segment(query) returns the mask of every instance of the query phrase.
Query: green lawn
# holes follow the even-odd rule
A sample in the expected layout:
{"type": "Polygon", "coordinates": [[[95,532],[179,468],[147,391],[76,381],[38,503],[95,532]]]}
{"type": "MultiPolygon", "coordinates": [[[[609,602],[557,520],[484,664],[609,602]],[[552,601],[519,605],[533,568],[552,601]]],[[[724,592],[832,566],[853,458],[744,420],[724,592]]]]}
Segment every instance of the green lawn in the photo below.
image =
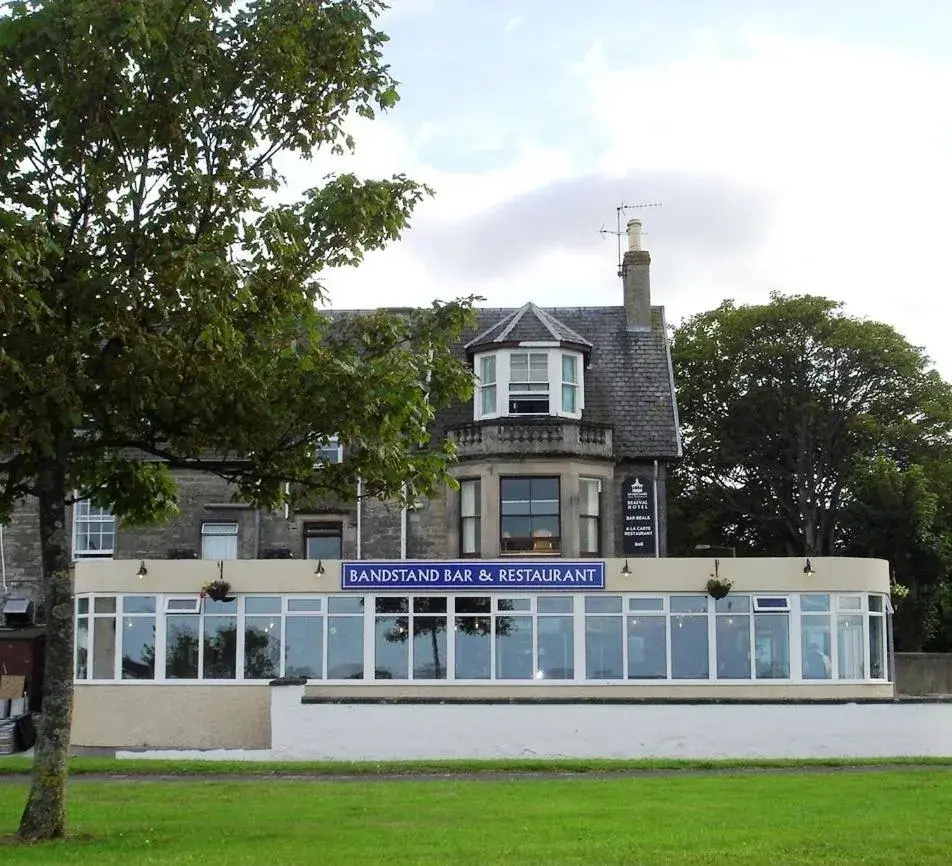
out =
{"type": "MultiPolygon", "coordinates": [[[[779,773],[551,779],[368,781],[323,782],[274,780],[161,782],[75,780],[70,789],[71,831],[81,837],[75,841],[27,848],[0,846],[1,863],[279,863],[283,864],[544,863],[632,864],[637,863],[949,863],[952,846],[952,772],[938,768],[925,770],[779,773]]],[[[0,784],[0,835],[14,832],[27,787],[13,780],[0,784]]]]}

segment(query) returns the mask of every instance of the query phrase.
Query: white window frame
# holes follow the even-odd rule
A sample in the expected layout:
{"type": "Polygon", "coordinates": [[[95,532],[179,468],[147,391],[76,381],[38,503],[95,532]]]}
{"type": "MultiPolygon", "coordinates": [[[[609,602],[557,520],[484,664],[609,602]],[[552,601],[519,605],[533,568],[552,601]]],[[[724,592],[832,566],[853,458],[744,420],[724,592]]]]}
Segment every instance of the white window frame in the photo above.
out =
{"type": "Polygon", "coordinates": [[[106,509],[93,505],[89,499],[76,499],[73,505],[72,514],[72,560],[89,559],[113,559],[115,553],[116,519],[114,515],[106,509]],[[106,523],[111,524],[113,542],[111,547],[96,550],[92,549],[80,549],[78,544],[80,523],[92,525],[98,525],[100,539],[102,535],[102,528],[106,523]]]}
{"type": "MultiPolygon", "coordinates": [[[[560,417],[579,420],[585,407],[584,360],[582,353],[551,344],[538,345],[524,344],[518,347],[475,354],[474,359],[476,390],[474,398],[474,420],[488,420],[502,417],[523,418],[546,417],[560,417]],[[547,358],[548,411],[537,413],[510,413],[509,408],[512,391],[511,374],[511,356],[520,354],[536,355],[545,354],[547,358]],[[572,412],[563,410],[562,397],[562,356],[575,357],[577,383],[573,383],[577,389],[576,411],[572,412]],[[495,357],[495,379],[493,383],[481,382],[483,362],[487,357],[495,357]],[[483,387],[496,387],[495,398],[491,411],[483,411],[482,394],[483,387]]],[[[542,396],[542,391],[515,392],[525,396],[542,396]]]]}
{"type": "Polygon", "coordinates": [[[238,558],[238,549],[239,523],[236,521],[208,520],[201,523],[201,558],[204,560],[216,561],[225,559],[232,560],[238,558]],[[206,537],[212,537],[216,538],[227,537],[234,537],[235,541],[235,557],[222,557],[218,556],[208,557],[205,554],[205,541],[206,537]],[[206,527],[234,527],[234,532],[206,532],[206,527]]]}
{"type": "MultiPolygon", "coordinates": [[[[321,682],[354,685],[354,679],[328,679],[328,637],[332,618],[361,619],[362,687],[372,683],[391,684],[413,680],[413,641],[407,649],[409,670],[406,680],[375,680],[376,653],[375,636],[377,598],[391,593],[359,594],[269,593],[240,594],[235,612],[207,615],[197,594],[154,594],[156,613],[127,614],[126,598],[153,593],[80,593],[75,602],[75,618],[87,624],[86,679],[75,677],[80,646],[74,648],[74,681],[81,685],[113,684],[147,685],[151,683],[177,686],[259,684],[265,680],[245,678],[245,635],[248,617],[280,617],[280,673],[284,676],[287,650],[287,622],[296,617],[320,617],[323,621],[321,682]],[[122,679],[124,621],[127,616],[155,617],[155,679],[122,679]],[[198,616],[199,656],[196,678],[167,679],[167,618],[178,615],[198,616]],[[237,630],[235,673],[234,679],[205,679],[204,642],[208,617],[234,616],[237,630]],[[96,667],[96,621],[105,619],[115,626],[115,654],[108,677],[92,677],[96,667]],[[247,600],[254,597],[281,598],[280,613],[248,613],[247,600]],[[362,612],[331,610],[333,599],[363,599],[362,612]],[[114,598],[114,611],[97,611],[97,599],[114,598]],[[317,609],[292,611],[292,604],[300,600],[317,609]],[[171,609],[174,603],[187,603],[189,608],[171,609]],[[86,613],[78,612],[85,601],[86,613]]],[[[533,682],[545,684],[556,681],[539,679],[540,620],[552,616],[573,618],[573,679],[560,680],[582,687],[629,683],[699,685],[716,682],[716,620],[727,612],[718,613],[712,599],[699,593],[500,593],[488,591],[479,595],[490,596],[489,609],[479,617],[523,616],[532,618],[533,679],[497,679],[496,640],[490,641],[490,680],[456,678],[456,645],[452,637],[455,617],[475,615],[457,610],[459,600],[472,594],[447,592],[445,665],[447,677],[437,680],[422,678],[416,681],[434,686],[495,683],[531,688],[533,682]],[[708,678],[676,680],[672,675],[672,637],[675,624],[684,615],[705,619],[708,629],[708,678]],[[621,679],[586,679],[586,621],[590,618],[608,617],[621,619],[621,679]],[[632,618],[658,618],[665,623],[665,679],[629,677],[629,631],[632,618]],[[704,610],[693,613],[674,611],[673,599],[687,595],[704,597],[704,610]],[[622,599],[620,610],[587,610],[587,598],[616,598],[622,599]],[[541,598],[571,599],[572,611],[538,609],[541,598]],[[507,601],[515,602],[516,610],[504,606],[507,601]]],[[[751,676],[729,682],[770,687],[800,684],[838,686],[861,683],[881,684],[890,682],[886,611],[871,611],[864,592],[861,611],[848,610],[846,615],[862,617],[864,677],[853,679],[842,678],[838,669],[837,609],[840,597],[857,594],[822,593],[830,595],[832,610],[808,612],[809,616],[826,616],[830,625],[832,664],[830,679],[804,679],[801,672],[802,596],[816,593],[789,593],[789,612],[773,608],[760,614],[789,616],[790,665],[789,678],[757,678],[755,647],[751,647],[751,676]],[[873,616],[882,621],[884,677],[874,678],[870,675],[869,624],[873,616]]],[[[408,618],[440,614],[413,613],[415,597],[433,598],[433,593],[394,592],[409,599],[408,618]]],[[[749,593],[752,602],[742,615],[748,616],[751,637],[755,634],[756,593],[749,593]]],[[[766,598],[778,598],[779,594],[761,593],[766,598]]],[[[885,609],[889,597],[883,594],[885,609]]]]}
{"type": "Polygon", "coordinates": [[[314,469],[320,469],[323,465],[338,464],[342,463],[342,446],[336,433],[326,439],[323,444],[319,445],[316,450],[314,456],[314,469]]]}

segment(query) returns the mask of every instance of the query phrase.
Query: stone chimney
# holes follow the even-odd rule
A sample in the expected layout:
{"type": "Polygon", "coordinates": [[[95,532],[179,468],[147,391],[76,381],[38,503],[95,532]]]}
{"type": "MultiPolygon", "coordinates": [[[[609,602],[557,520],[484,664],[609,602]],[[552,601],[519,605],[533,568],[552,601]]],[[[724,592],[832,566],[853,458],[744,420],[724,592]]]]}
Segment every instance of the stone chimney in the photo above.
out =
{"type": "Polygon", "coordinates": [[[627,325],[629,331],[651,330],[650,268],[650,253],[642,249],[641,244],[642,222],[638,219],[630,219],[627,224],[628,248],[624,255],[621,268],[621,274],[623,281],[623,294],[627,325]]]}

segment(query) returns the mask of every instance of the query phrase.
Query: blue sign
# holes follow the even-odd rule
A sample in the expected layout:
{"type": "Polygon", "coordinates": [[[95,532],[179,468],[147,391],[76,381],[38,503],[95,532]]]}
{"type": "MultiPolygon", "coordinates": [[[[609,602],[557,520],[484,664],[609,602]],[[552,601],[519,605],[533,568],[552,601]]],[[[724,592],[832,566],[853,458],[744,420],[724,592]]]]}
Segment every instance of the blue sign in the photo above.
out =
{"type": "Polygon", "coordinates": [[[427,561],[394,560],[390,561],[346,561],[342,563],[341,588],[345,590],[397,590],[402,591],[459,590],[584,590],[603,589],[605,585],[605,563],[600,561],[529,560],[494,561],[472,560],[450,561],[427,561]]]}

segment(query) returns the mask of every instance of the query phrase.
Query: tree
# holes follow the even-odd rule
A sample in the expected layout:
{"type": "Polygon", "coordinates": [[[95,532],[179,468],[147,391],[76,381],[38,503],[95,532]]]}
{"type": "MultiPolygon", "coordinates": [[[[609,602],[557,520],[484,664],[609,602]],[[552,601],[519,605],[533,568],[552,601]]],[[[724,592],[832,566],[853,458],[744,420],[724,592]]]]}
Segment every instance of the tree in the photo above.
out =
{"type": "Polygon", "coordinates": [[[672,499],[679,502],[672,514],[672,536],[682,549],[699,543],[728,544],[763,554],[808,556],[834,553],[837,545],[838,522],[855,468],[878,454],[906,465],[949,444],[952,390],[930,366],[927,357],[888,325],[847,316],[838,303],[821,297],[773,295],[768,304],[739,306],[730,301],[686,320],[675,332],[672,346],[685,455],[672,480],[672,499]]]}
{"type": "Polygon", "coordinates": [[[940,466],[933,461],[928,467],[914,464],[904,468],[892,459],[878,457],[858,467],[850,481],[850,492],[841,517],[840,546],[844,554],[882,558],[890,562],[892,579],[908,589],[908,593],[896,606],[895,624],[896,646],[900,651],[920,652],[937,636],[943,617],[948,581],[952,568],[952,512],[947,491],[952,467],[944,456],[940,466]]]}
{"type": "Polygon", "coordinates": [[[275,506],[290,480],[331,495],[352,496],[359,476],[366,495],[401,495],[411,502],[444,480],[451,446],[431,443],[427,431],[436,410],[467,395],[472,378],[449,350],[468,319],[468,300],[419,311],[334,318],[320,311],[322,270],[359,263],[363,253],[398,238],[426,189],[401,175],[375,181],[334,175],[290,204],[273,203],[281,181],[274,164],[277,154],[343,153],[355,145],[343,124],[353,113],[367,118],[394,105],[398,94],[380,53],[386,37],[374,27],[380,0],[24,0],[6,4],[0,29],[0,521],[26,496],[38,499],[47,631],[46,689],[31,789],[18,834],[24,840],[57,838],[65,834],[64,796],[72,701],[72,589],[65,512],[75,495],[111,508],[125,525],[161,519],[176,509],[173,469],[199,467],[233,482],[238,495],[257,506],[275,506]],[[349,446],[345,463],[313,472],[315,448],[334,433],[349,446]]]}

